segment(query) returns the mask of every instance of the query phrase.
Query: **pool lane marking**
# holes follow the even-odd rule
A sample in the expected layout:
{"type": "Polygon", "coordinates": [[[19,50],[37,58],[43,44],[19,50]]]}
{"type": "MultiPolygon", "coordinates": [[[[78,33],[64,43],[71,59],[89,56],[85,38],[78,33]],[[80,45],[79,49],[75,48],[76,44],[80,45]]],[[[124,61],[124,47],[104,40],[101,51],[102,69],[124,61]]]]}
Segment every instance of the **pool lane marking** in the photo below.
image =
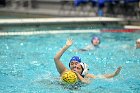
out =
{"type": "Polygon", "coordinates": [[[106,30],[101,30],[101,32],[135,32],[139,30],[137,29],[104,29],[106,30]]]}
{"type": "Polygon", "coordinates": [[[63,30],[57,31],[59,30],[45,31],[30,31],[26,32],[28,31],[24,32],[0,32],[0,36],[14,35],[32,35],[45,34],[57,34],[70,33],[88,33],[92,32],[96,33],[100,33],[100,30],[98,29],[96,30],[63,30]]]}

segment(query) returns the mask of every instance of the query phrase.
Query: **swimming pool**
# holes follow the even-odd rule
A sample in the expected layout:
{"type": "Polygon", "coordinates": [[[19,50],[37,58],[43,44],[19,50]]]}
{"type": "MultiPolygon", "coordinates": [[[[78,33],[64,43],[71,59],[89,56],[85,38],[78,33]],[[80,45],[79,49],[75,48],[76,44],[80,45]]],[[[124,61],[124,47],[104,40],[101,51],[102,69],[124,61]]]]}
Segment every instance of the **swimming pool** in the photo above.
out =
{"type": "MultiPolygon", "coordinates": [[[[19,35],[11,36],[0,36],[0,75],[0,93],[139,93],[140,91],[140,53],[140,49],[134,49],[135,44],[135,40],[140,37],[140,33],[113,33],[109,32],[97,33],[90,32],[88,33],[70,33],[50,34],[30,35],[22,36],[24,35],[18,36],[19,35]],[[62,57],[63,63],[68,67],[69,60],[72,56],[77,55],[81,57],[83,62],[86,62],[89,66],[89,72],[95,74],[95,75],[107,73],[112,73],[118,66],[122,66],[122,70],[120,74],[115,78],[106,80],[100,79],[93,80],[91,84],[82,87],[77,90],[70,90],[64,87],[57,83],[59,75],[55,67],[53,58],[56,53],[65,43],[67,38],[72,38],[74,41],[74,43],[62,57]],[[90,40],[94,35],[99,36],[101,40],[100,48],[92,51],[84,52],[73,52],[71,51],[77,48],[82,48],[87,45],[90,44],[90,40]]],[[[20,29],[24,31],[28,29],[20,29]]],[[[72,32],[76,29],[71,29],[72,32]]],[[[85,30],[88,31],[88,29],[85,30]]]]}

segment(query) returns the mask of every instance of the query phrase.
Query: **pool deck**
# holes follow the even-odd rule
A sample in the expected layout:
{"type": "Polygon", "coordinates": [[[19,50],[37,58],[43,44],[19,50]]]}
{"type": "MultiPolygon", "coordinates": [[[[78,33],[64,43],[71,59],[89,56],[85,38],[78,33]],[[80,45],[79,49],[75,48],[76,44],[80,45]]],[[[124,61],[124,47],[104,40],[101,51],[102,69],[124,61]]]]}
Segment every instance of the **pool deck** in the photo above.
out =
{"type": "Polygon", "coordinates": [[[20,18],[16,19],[0,19],[0,24],[25,24],[23,23],[27,24],[40,23],[62,23],[73,22],[71,23],[76,22],[117,22],[124,21],[124,19],[122,18],[117,18],[103,17],[74,17],[70,18],[72,17],[67,18],[63,18],[59,17],[61,18],[22,18],[18,19],[20,18]]]}

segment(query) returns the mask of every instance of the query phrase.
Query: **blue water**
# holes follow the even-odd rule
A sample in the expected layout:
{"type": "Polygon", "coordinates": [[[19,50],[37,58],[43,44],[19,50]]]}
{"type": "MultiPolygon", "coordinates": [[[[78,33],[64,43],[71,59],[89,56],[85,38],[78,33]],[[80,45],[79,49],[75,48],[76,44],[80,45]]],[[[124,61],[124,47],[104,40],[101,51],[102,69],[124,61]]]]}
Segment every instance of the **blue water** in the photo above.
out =
{"type": "Polygon", "coordinates": [[[22,36],[1,36],[0,39],[0,93],[140,93],[140,49],[135,49],[135,40],[140,37],[140,33],[86,33],[80,34],[52,34],[44,35],[22,36]],[[112,79],[105,80],[103,79],[98,79],[92,80],[91,84],[81,87],[76,90],[71,90],[67,88],[64,88],[64,86],[60,85],[58,81],[59,75],[55,67],[53,59],[54,56],[60,49],[65,43],[67,38],[72,38],[74,42],[72,46],[65,52],[61,59],[64,64],[68,67],[68,63],[70,58],[75,55],[80,56],[83,62],[86,62],[89,66],[89,72],[96,75],[114,72],[118,66],[122,66],[122,69],[119,75],[112,79]],[[83,52],[77,53],[79,52],[73,52],[71,51],[77,48],[82,48],[90,43],[90,39],[95,35],[100,36],[101,40],[100,48],[91,51],[83,52]]]}

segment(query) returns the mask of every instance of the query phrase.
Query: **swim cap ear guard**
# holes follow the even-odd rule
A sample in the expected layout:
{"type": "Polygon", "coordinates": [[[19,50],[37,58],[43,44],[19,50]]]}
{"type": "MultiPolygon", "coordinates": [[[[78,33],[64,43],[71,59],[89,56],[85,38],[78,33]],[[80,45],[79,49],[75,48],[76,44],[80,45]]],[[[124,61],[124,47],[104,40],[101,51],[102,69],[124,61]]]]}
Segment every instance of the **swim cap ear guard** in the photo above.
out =
{"type": "Polygon", "coordinates": [[[83,75],[83,76],[87,74],[89,69],[88,70],[88,65],[85,63],[80,63],[83,69],[82,73],[80,74],[83,75]]]}

